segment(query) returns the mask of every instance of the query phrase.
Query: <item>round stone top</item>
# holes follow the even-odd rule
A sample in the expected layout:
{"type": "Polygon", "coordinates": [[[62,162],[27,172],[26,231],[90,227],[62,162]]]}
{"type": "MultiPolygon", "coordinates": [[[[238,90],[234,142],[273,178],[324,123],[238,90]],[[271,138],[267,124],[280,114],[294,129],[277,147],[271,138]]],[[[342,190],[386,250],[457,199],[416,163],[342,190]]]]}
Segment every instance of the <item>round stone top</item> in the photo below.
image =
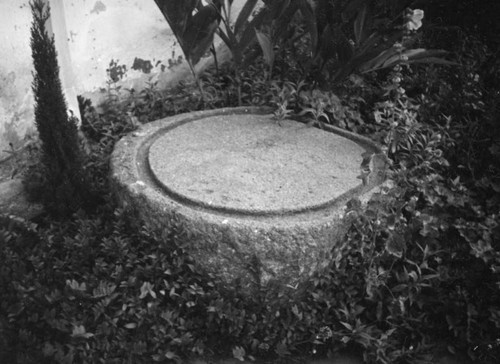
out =
{"type": "Polygon", "coordinates": [[[361,180],[357,178],[365,149],[351,140],[332,133],[289,120],[282,120],[279,125],[270,115],[247,114],[229,115],[212,116],[188,121],[164,130],[150,147],[148,157],[149,167],[156,181],[168,195],[183,202],[216,210],[256,215],[305,211],[329,204],[347,191],[360,185],[361,180]]]}

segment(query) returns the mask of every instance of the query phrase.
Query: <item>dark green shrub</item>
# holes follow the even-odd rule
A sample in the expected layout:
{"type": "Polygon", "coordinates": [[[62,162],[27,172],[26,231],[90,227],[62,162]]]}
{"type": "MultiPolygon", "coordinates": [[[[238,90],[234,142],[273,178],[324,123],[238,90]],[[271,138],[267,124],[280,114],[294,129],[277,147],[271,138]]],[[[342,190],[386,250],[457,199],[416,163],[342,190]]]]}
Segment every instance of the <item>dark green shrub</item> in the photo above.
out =
{"type": "MultiPolygon", "coordinates": [[[[496,50],[489,47],[475,32],[454,31],[447,33],[447,40],[457,51],[456,59],[462,65],[453,70],[441,67],[429,67],[416,70],[409,77],[407,90],[409,95],[416,96],[420,101],[419,117],[423,123],[448,129],[449,136],[453,143],[453,147],[442,149],[446,157],[465,183],[477,193],[481,194],[480,200],[487,201],[492,206],[498,203],[497,195],[500,190],[500,158],[498,158],[500,142],[500,111],[498,94],[500,69],[496,50]]],[[[439,35],[434,34],[428,41],[442,43],[439,35]]]]}
{"type": "Polygon", "coordinates": [[[79,212],[73,221],[47,226],[44,232],[31,225],[25,227],[9,220],[0,230],[1,246],[0,256],[1,268],[0,288],[3,293],[0,309],[0,341],[7,343],[0,355],[1,362],[18,363],[47,362],[117,363],[130,362],[136,363],[165,362],[181,354],[187,355],[191,350],[202,350],[202,344],[195,341],[203,332],[207,303],[214,292],[210,278],[197,272],[191,260],[176,243],[181,239],[182,231],[173,226],[169,234],[159,236],[134,223],[119,211],[113,212],[111,205],[100,211],[99,217],[91,217],[79,212]]]}
{"type": "Polygon", "coordinates": [[[49,16],[49,10],[42,1],[36,0],[30,3],[33,16],[33,21],[31,29],[31,44],[33,61],[35,70],[33,84],[33,89],[35,100],[35,121],[42,145],[41,152],[41,160],[42,164],[38,169],[41,173],[32,172],[25,179],[28,190],[33,198],[40,199],[46,206],[49,211],[58,215],[64,216],[89,203],[91,199],[83,169],[83,156],[80,148],[75,117],[69,117],[59,77],[59,67],[53,38],[48,37],[46,26],[46,22],[49,16]]]}
{"type": "MultiPolygon", "coordinates": [[[[387,127],[384,140],[395,167],[392,177],[397,186],[371,201],[367,209],[354,214],[358,220],[354,234],[355,242],[366,240],[366,248],[374,249],[378,262],[373,264],[377,279],[377,306],[387,298],[387,316],[377,314],[377,322],[382,316],[391,328],[408,328],[408,333],[404,336],[414,338],[407,343],[410,357],[430,343],[441,343],[451,351],[466,350],[471,357],[482,362],[495,362],[499,357],[498,333],[499,323],[500,273],[499,267],[500,257],[500,222],[498,206],[499,191],[494,189],[496,179],[495,168],[483,172],[483,185],[463,171],[471,152],[475,154],[474,166],[497,165],[497,161],[478,152],[492,149],[498,139],[486,117],[484,109],[486,99],[478,81],[482,78],[468,63],[454,73],[432,67],[411,73],[400,69],[389,75],[389,81],[385,88],[388,98],[377,106],[376,120],[387,127]],[[413,86],[421,84],[440,86],[442,92],[427,92],[422,97],[413,86]],[[422,77],[422,72],[443,71],[440,78],[422,77]],[[400,312],[393,312],[389,305],[396,300],[402,301],[400,312]],[[482,144],[475,140],[477,133],[471,133],[471,126],[483,135],[482,144]],[[465,82],[459,87],[451,87],[451,82],[465,82]],[[407,83],[400,83],[403,76],[410,75],[407,83]],[[407,86],[410,92],[406,93],[401,85],[407,86]],[[413,77],[421,80],[412,83],[413,77]],[[462,128],[468,124],[467,132],[462,128]]],[[[404,343],[398,342],[395,347],[404,347],[404,343]]],[[[370,283],[368,271],[365,280],[370,283]]],[[[480,59],[480,51],[474,58],[480,59]]],[[[384,310],[383,302],[379,310],[384,310]]]]}
{"type": "MultiPolygon", "coordinates": [[[[24,251],[29,251],[35,248],[39,243],[39,238],[36,232],[36,226],[21,219],[13,216],[0,215],[0,285],[2,293],[2,300],[0,303],[0,361],[7,363],[17,363],[18,353],[22,353],[24,350],[23,344],[14,339],[20,334],[26,336],[26,332],[18,333],[12,325],[12,319],[6,314],[8,310],[16,311],[21,310],[20,301],[23,297],[21,292],[18,294],[9,287],[30,271],[31,264],[33,263],[24,259],[24,251]]],[[[21,291],[25,287],[18,287],[21,291]]]]}

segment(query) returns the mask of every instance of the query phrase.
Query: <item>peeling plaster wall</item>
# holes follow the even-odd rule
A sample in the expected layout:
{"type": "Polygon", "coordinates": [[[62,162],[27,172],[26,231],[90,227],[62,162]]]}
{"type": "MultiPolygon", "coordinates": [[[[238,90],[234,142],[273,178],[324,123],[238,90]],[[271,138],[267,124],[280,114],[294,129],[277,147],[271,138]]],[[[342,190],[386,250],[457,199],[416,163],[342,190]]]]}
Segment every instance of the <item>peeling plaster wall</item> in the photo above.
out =
{"type": "MultiPolygon", "coordinates": [[[[80,94],[89,99],[96,105],[106,96],[106,80],[114,76],[119,77],[118,84],[123,88],[139,90],[147,87],[148,83],[157,82],[157,88],[165,88],[183,79],[192,79],[188,64],[183,60],[184,55],[165,19],[153,0],[65,0],[66,16],[69,47],[75,72],[78,75],[80,94]],[[110,74],[106,71],[110,69],[116,73],[110,74]]],[[[233,11],[232,18],[235,18],[246,0],[235,0],[232,7],[233,11]]],[[[209,56],[201,60],[196,67],[199,71],[213,62],[209,56]]],[[[229,53],[227,49],[220,49],[220,58],[227,58],[229,53]]],[[[215,41],[216,47],[223,42],[216,37],[215,41]]]]}
{"type": "Polygon", "coordinates": [[[97,91],[104,86],[108,76],[106,70],[110,68],[111,61],[115,61],[117,66],[125,65],[126,71],[123,76],[122,81],[128,86],[134,86],[137,78],[147,78],[161,72],[161,65],[168,66],[168,59],[182,54],[180,49],[175,43],[175,39],[165,20],[153,0],[146,1],[130,0],[66,0],[65,2],[69,47],[75,71],[79,76],[79,86],[82,91],[89,93],[97,91]],[[144,71],[132,69],[135,59],[149,61],[153,67],[148,72],[149,76],[144,76],[144,71]]]}
{"type": "MultiPolygon", "coordinates": [[[[118,83],[125,88],[133,88],[139,91],[146,86],[148,82],[156,82],[159,88],[166,87],[182,79],[191,77],[188,66],[184,61],[178,62],[183,55],[166,21],[153,0],[43,0],[50,3],[52,14],[48,28],[54,33],[61,71],[61,79],[69,108],[77,113],[76,95],[81,95],[91,99],[94,105],[98,105],[106,95],[106,82],[110,76],[117,77],[118,83]],[[108,69],[119,72],[108,74],[108,69]]],[[[8,155],[5,151],[9,149],[9,142],[16,148],[23,144],[24,139],[35,132],[33,117],[33,97],[31,92],[32,68],[30,41],[31,12],[28,0],[0,0],[0,161],[8,155]]],[[[199,63],[198,68],[205,68],[212,60],[205,58],[199,63]]],[[[234,6],[235,14],[241,7],[245,0],[236,0],[234,6]]]]}
{"type": "Polygon", "coordinates": [[[33,132],[33,97],[31,91],[32,74],[31,76],[32,65],[30,49],[30,31],[31,13],[26,1],[0,1],[0,161],[8,155],[6,151],[10,150],[10,142],[15,149],[21,146],[25,137],[33,132]]]}

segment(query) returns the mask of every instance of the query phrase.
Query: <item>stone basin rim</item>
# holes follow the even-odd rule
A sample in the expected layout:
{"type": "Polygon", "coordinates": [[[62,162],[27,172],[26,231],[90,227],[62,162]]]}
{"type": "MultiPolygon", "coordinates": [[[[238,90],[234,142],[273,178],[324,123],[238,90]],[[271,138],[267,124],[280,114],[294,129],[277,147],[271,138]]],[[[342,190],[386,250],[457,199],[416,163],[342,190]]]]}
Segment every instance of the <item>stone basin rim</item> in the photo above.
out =
{"type": "MultiPolygon", "coordinates": [[[[329,210],[333,211],[341,207],[351,198],[369,190],[374,186],[366,186],[361,183],[354,188],[325,202],[300,208],[285,208],[277,210],[253,209],[241,209],[226,207],[220,205],[208,204],[202,201],[194,200],[175,191],[162,183],[151,169],[149,158],[149,151],[151,147],[157,140],[170,131],[185,124],[208,117],[223,115],[253,114],[262,115],[269,115],[273,109],[266,107],[238,107],[194,112],[173,117],[178,119],[165,126],[156,127],[154,131],[149,133],[134,132],[133,135],[140,137],[146,136],[139,146],[136,156],[137,160],[137,171],[139,179],[174,201],[189,208],[221,216],[236,217],[263,218],[298,216],[329,210]]],[[[372,153],[380,153],[381,149],[372,140],[330,125],[325,125],[325,130],[350,139],[372,153]]],[[[159,122],[168,118],[153,122],[159,122]]]]}

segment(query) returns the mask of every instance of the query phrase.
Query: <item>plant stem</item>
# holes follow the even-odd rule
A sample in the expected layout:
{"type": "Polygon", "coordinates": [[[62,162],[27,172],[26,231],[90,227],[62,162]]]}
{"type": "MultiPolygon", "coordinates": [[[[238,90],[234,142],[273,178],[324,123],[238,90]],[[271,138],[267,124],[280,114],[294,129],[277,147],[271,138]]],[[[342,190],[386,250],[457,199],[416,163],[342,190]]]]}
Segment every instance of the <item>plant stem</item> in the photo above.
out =
{"type": "Polygon", "coordinates": [[[206,98],[202,85],[202,83],[198,76],[190,59],[188,58],[186,58],[189,66],[197,85],[199,90],[201,94],[202,99],[204,104],[206,104],[206,98]]]}

